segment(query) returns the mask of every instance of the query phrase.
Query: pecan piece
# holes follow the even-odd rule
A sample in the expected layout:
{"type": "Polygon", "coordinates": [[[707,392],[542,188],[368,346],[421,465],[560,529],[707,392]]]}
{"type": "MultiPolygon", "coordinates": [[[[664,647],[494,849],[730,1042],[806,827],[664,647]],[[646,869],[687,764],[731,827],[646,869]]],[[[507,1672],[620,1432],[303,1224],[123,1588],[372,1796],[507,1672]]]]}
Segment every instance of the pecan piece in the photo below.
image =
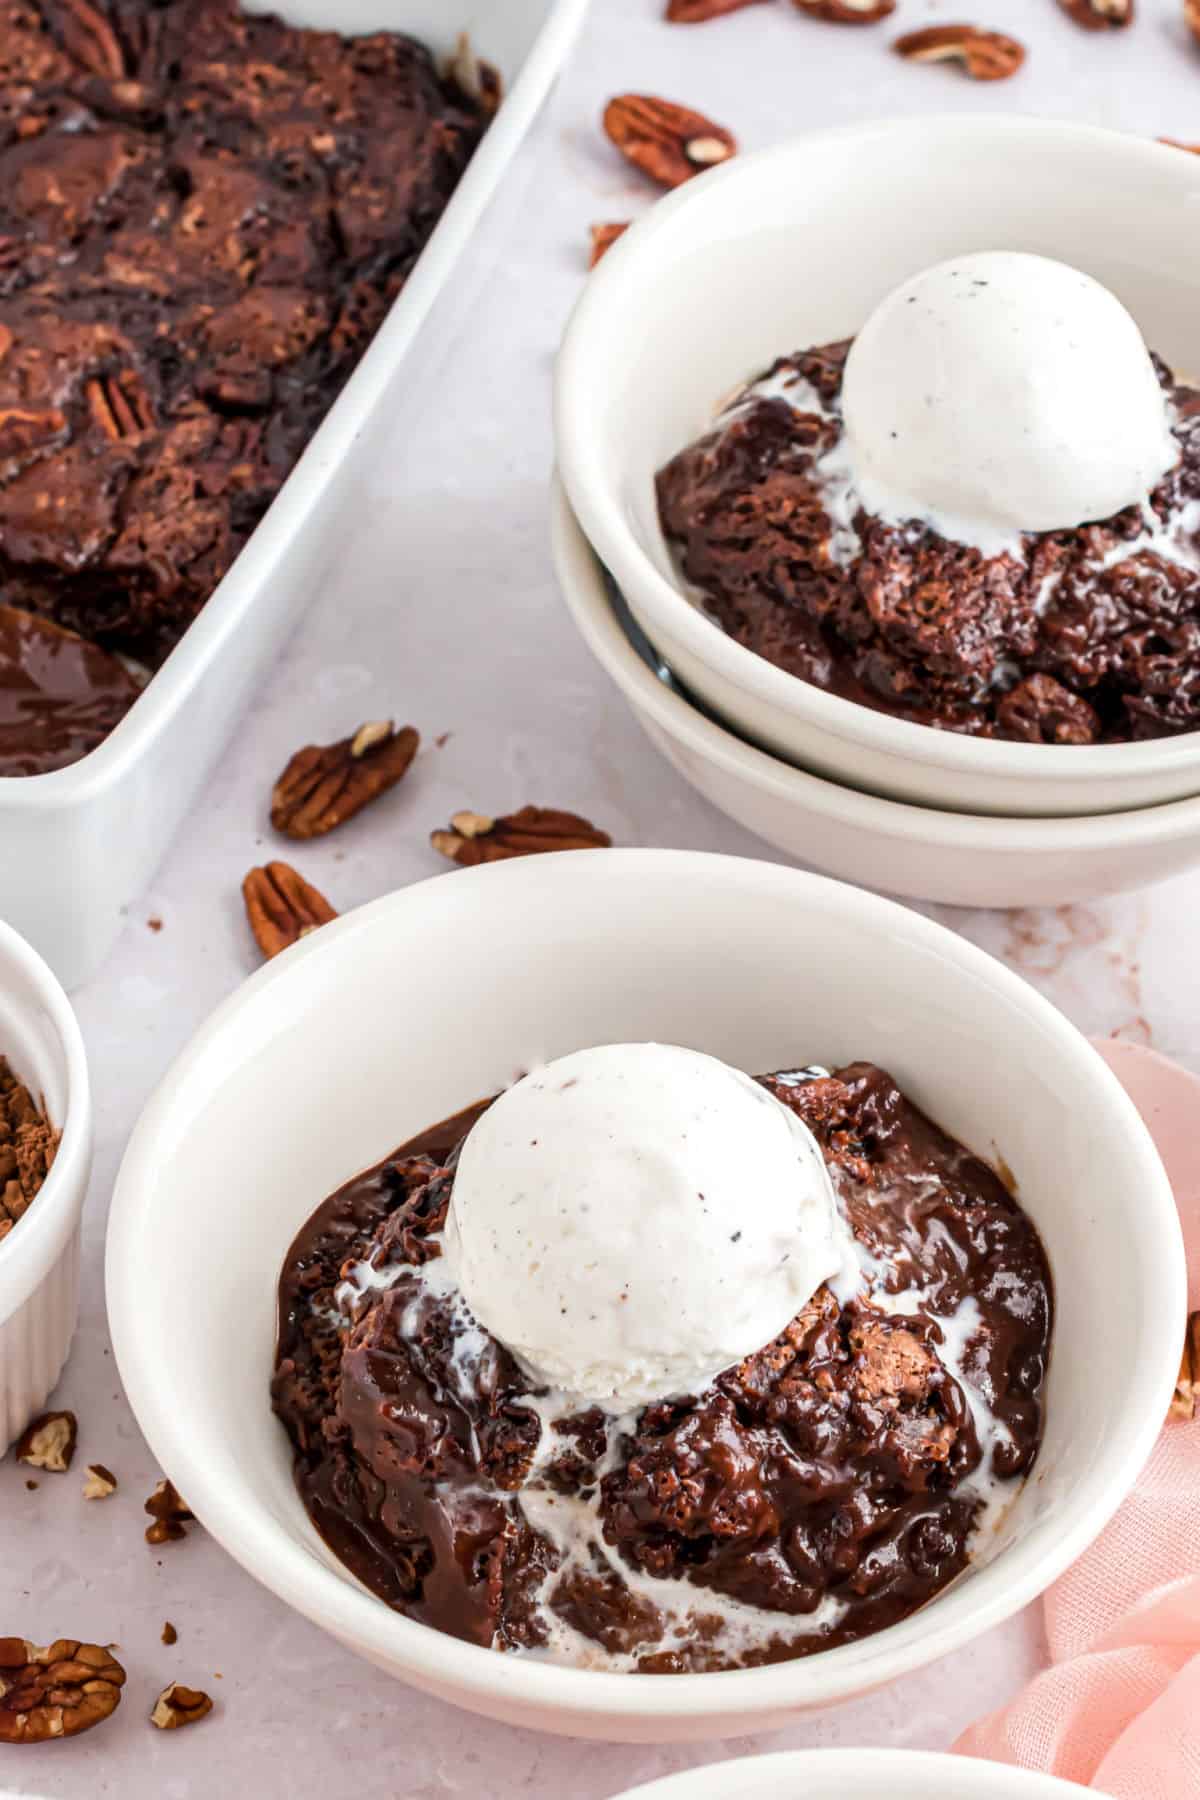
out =
{"type": "Polygon", "coordinates": [[[489,118],[497,112],[503,98],[502,78],[494,65],[475,55],[468,33],[462,31],[457,37],[455,49],[446,66],[446,79],[489,118]]]}
{"type": "Polygon", "coordinates": [[[629,227],[629,221],[594,224],[590,227],[591,243],[589,268],[594,268],[604,255],[629,227]]]}
{"type": "Polygon", "coordinates": [[[176,1729],[199,1721],[213,1710],[213,1703],[210,1697],[201,1691],[191,1689],[174,1681],[159,1694],[151,1714],[151,1724],[160,1729],[176,1729]]]}
{"type": "Polygon", "coordinates": [[[663,187],[674,188],[713,165],[729,159],[738,147],[732,134],[700,113],[678,104],[649,96],[626,94],[609,101],[602,119],[608,137],[626,158],[663,187]]]}
{"type": "Polygon", "coordinates": [[[1128,27],[1133,21],[1135,16],[1135,0],[1059,0],[1059,5],[1076,23],[1089,30],[1099,30],[1128,27]]]}
{"type": "Polygon", "coordinates": [[[1200,41],[1200,0],[1184,0],[1184,15],[1186,23],[1195,37],[1200,41]]]}
{"type": "Polygon", "coordinates": [[[105,437],[114,442],[135,436],[142,431],[153,428],[155,421],[152,405],[143,383],[134,371],[126,370],[118,374],[91,379],[85,385],[84,393],[92,420],[105,437]]]}
{"type": "Polygon", "coordinates": [[[15,1452],[17,1460],[42,1471],[60,1473],[69,1470],[76,1448],[78,1429],[76,1415],[69,1411],[57,1411],[44,1414],[33,1420],[20,1437],[15,1452]]]}
{"type": "Polygon", "coordinates": [[[894,12],[897,0],[793,0],[793,5],[807,16],[834,23],[865,24],[880,22],[894,12]]]}
{"type": "Polygon", "coordinates": [[[409,725],[396,732],[390,720],[364,723],[354,735],[329,746],[308,745],[293,755],[275,784],[272,795],[271,822],[278,831],[294,839],[307,839],[325,834],[362,810],[365,806],[398,782],[410,767],[420,742],[418,732],[409,725]]]}
{"type": "Polygon", "coordinates": [[[106,1466],[99,1464],[88,1465],[82,1491],[84,1499],[90,1501],[107,1499],[119,1486],[117,1478],[106,1466]]]}
{"type": "Polygon", "coordinates": [[[66,417],[60,410],[53,408],[40,410],[12,407],[0,411],[0,456],[24,455],[32,451],[43,449],[61,440],[67,431],[66,417]]]}
{"type": "Polygon", "coordinates": [[[513,814],[494,818],[469,811],[460,811],[451,818],[450,829],[431,832],[431,846],[460,866],[468,867],[530,854],[611,846],[611,837],[580,816],[560,810],[526,806],[513,814]]]}
{"type": "Polygon", "coordinates": [[[172,1646],[178,1642],[178,1631],[171,1621],[164,1621],[161,1633],[161,1641],[164,1645],[172,1646]]]}
{"type": "Polygon", "coordinates": [[[971,79],[987,81],[1005,79],[1016,73],[1025,59],[1024,47],[1014,38],[966,24],[947,24],[928,27],[908,33],[896,39],[892,49],[904,59],[919,63],[960,61],[971,79]]]}
{"type": "Polygon", "coordinates": [[[273,861],[265,866],[251,869],[241,885],[248,920],[257,944],[267,959],[272,958],[319,927],[337,917],[336,911],[321,894],[289,865],[280,861],[273,861]]]}
{"type": "Polygon", "coordinates": [[[42,1114],[28,1090],[16,1077],[6,1059],[0,1056],[0,1242],[6,1237],[33,1202],[53,1163],[60,1135],[42,1114]]]}
{"type": "Polygon", "coordinates": [[[757,1],[755,0],[668,0],[665,17],[668,22],[685,23],[698,23],[731,13],[757,1]]]}
{"type": "Polygon", "coordinates": [[[1178,1380],[1168,1415],[1171,1419],[1192,1420],[1200,1413],[1200,1312],[1193,1312],[1188,1318],[1178,1380]]]}
{"type": "Polygon", "coordinates": [[[0,1743],[35,1743],[80,1734],[112,1715],[119,1703],[126,1672],[107,1649],[73,1640],[59,1640],[46,1647],[38,1647],[23,1638],[0,1638],[0,1743]]]}
{"type": "Polygon", "coordinates": [[[59,24],[64,49],[77,62],[91,73],[102,78],[117,81],[126,75],[125,57],[111,24],[103,12],[86,0],[61,0],[62,14],[59,24]]]}
{"type": "Polygon", "coordinates": [[[194,1520],[195,1515],[188,1508],[171,1482],[165,1479],[160,1481],[151,1495],[144,1503],[144,1510],[151,1515],[153,1523],[144,1531],[147,1543],[158,1546],[169,1541],[178,1541],[186,1536],[185,1522],[194,1520]]]}

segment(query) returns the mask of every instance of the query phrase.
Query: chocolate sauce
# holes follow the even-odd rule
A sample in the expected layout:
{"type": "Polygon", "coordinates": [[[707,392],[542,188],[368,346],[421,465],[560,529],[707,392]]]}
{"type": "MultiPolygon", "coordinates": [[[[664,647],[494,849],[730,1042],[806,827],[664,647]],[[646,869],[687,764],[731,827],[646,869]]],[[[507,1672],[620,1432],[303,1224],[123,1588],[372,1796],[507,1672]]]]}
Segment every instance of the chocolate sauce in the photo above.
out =
{"type": "Polygon", "coordinates": [[[615,1421],[594,1409],[570,1416],[469,1316],[441,1259],[440,1244],[460,1140],[487,1102],[434,1127],[329,1197],[294,1240],[281,1275],[274,1405],[295,1446],[297,1486],[316,1526],[345,1564],[392,1607],[474,1643],[593,1666],[660,1674],[777,1661],[854,1640],[905,1617],[962,1572],[1037,1456],[1052,1315],[1050,1275],[1036,1231],[998,1175],[924,1116],[880,1069],[860,1063],[827,1077],[805,1071],[762,1078],[811,1127],[824,1153],[856,1252],[857,1279],[824,1287],[780,1337],[697,1395],[671,1398],[615,1421]]]}
{"type": "Polygon", "coordinates": [[[123,717],[140,693],[139,683],[116,657],[46,619],[0,604],[0,777],[34,775],[67,766],[94,749],[123,717]]]}

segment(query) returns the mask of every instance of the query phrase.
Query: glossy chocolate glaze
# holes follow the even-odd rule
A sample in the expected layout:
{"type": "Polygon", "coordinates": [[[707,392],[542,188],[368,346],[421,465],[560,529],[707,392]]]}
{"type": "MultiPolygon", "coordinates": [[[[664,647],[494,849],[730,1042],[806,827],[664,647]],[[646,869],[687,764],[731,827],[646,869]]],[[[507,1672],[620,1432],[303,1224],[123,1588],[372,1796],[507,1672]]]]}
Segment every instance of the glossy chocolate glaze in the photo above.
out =
{"type": "Polygon", "coordinates": [[[121,661],[85,639],[35,615],[0,604],[0,777],[34,775],[67,766],[94,749],[123,717],[140,693],[140,686],[121,661]]]}
{"type": "Polygon", "coordinates": [[[1008,1497],[1036,1457],[1052,1314],[1051,1280],[1037,1233],[997,1174],[927,1119],[881,1070],[860,1063],[827,1078],[788,1074],[762,1078],[816,1133],[857,1245],[863,1284],[840,1297],[823,1287],[782,1336],[699,1394],[651,1406],[610,1430],[596,1410],[544,1425],[530,1403],[544,1401],[504,1349],[480,1331],[423,1271],[437,1259],[459,1141],[483,1105],[431,1129],[329,1197],[295,1239],[281,1274],[274,1404],[295,1445],[297,1485],[316,1526],[346,1565],[390,1605],[437,1628],[485,1645],[659,1673],[780,1660],[858,1638],[908,1615],[965,1568],[986,1495],[1008,1497]],[[576,1556],[540,1526],[559,1516],[593,1518],[603,1542],[576,1556]],[[337,1294],[345,1273],[367,1259],[390,1285],[337,1294]],[[663,1595],[691,1607],[686,1631],[668,1630],[663,1595]]]}

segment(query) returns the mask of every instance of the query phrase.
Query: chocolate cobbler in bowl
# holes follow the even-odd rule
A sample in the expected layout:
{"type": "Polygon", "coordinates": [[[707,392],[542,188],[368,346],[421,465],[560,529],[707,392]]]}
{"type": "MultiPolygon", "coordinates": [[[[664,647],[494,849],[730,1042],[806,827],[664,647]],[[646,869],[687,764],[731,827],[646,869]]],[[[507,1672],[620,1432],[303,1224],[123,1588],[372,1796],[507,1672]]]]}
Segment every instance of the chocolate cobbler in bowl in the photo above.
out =
{"type": "Polygon", "coordinates": [[[79,758],[117,721],[208,599],[263,515],[380,324],[438,220],[486,126],[485,108],[442,76],[422,45],[392,32],[347,39],[246,12],[227,0],[0,0],[0,775],[37,773],[79,758]],[[41,621],[79,635],[55,638],[41,621]]]}
{"type": "Polygon", "coordinates": [[[1143,504],[1075,529],[1023,534],[1019,544],[993,555],[944,537],[922,520],[896,522],[873,515],[857,493],[843,455],[842,382],[850,339],[782,357],[723,410],[710,431],[662,466],[656,485],[663,531],[706,611],[731,637],[789,674],[843,699],[941,730],[1037,744],[1077,746],[1162,737],[1200,729],[1200,393],[1156,363],[1178,451],[1177,461],[1143,504]]]}
{"type": "MultiPolygon", "coordinates": [[[[979,1558],[1038,1455],[1053,1312],[1050,1272],[1038,1233],[1001,1176],[933,1123],[882,1069],[863,1062],[833,1072],[812,1068],[763,1076],[759,1084],[812,1132],[831,1178],[847,1258],[776,1337],[693,1393],[667,1395],[619,1414],[548,1388],[472,1315],[444,1249],[463,1143],[492,1102],[478,1105],[423,1133],[330,1196],[298,1235],[283,1264],[273,1402],[294,1446],[297,1488],[318,1531],[347,1567],[388,1605],[443,1632],[502,1651],[590,1668],[664,1674],[766,1665],[852,1642],[908,1616],[979,1558]]],[[[737,1281],[741,1228],[728,1235],[729,1278],[737,1281]]],[[[748,1236],[759,1196],[748,1190],[742,1202],[748,1236]]]]}

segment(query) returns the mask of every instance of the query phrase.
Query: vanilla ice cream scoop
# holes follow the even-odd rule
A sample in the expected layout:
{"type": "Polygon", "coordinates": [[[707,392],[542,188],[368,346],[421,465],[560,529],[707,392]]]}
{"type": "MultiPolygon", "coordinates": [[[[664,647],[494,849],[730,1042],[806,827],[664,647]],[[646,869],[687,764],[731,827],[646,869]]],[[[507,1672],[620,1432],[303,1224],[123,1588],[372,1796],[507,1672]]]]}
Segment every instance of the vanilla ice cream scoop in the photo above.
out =
{"type": "Polygon", "coordinates": [[[994,252],[957,257],[923,272],[892,292],[870,316],[848,353],[843,383],[844,451],[855,486],[868,510],[892,522],[922,519],[946,539],[975,545],[990,555],[1015,546],[1021,533],[1069,529],[1141,503],[1178,457],[1165,399],[1137,325],[1115,296],[1084,273],[1051,259],[1024,253],[994,252]]]}
{"type": "Polygon", "coordinates": [[[533,1380],[614,1412],[705,1387],[715,1375],[770,1342],[842,1263],[844,1239],[824,1162],[812,1134],[788,1109],[744,1073],[689,1049],[647,1043],[602,1046],[573,1053],[534,1071],[498,1098],[471,1130],[461,1150],[444,1237],[445,1256],[475,1319],[510,1349],[533,1380]]]}

